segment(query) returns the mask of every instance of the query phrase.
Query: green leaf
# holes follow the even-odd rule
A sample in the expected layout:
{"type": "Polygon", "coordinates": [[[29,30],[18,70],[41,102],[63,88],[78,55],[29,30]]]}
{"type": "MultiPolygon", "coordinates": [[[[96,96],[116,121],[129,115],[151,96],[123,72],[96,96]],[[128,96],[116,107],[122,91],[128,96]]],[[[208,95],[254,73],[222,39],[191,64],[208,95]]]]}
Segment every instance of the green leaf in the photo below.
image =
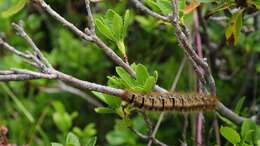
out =
{"type": "Polygon", "coordinates": [[[149,92],[152,91],[156,83],[155,78],[153,76],[149,76],[147,80],[146,80],[143,88],[145,89],[145,92],[149,92]]]}
{"type": "Polygon", "coordinates": [[[95,108],[95,112],[103,114],[108,114],[115,113],[115,111],[113,109],[105,107],[97,107],[99,108],[95,108]]]}
{"type": "Polygon", "coordinates": [[[115,108],[116,108],[120,106],[121,104],[121,100],[120,98],[116,96],[108,95],[98,92],[92,91],[92,93],[98,97],[98,98],[104,102],[110,106],[108,107],[115,108]]]}
{"type": "Polygon", "coordinates": [[[134,87],[129,88],[132,89],[130,90],[136,92],[141,93],[145,92],[145,89],[142,87],[138,86],[134,86],[134,87]]]}
{"type": "Polygon", "coordinates": [[[25,5],[27,1],[28,0],[18,0],[18,2],[17,0],[15,4],[14,4],[9,8],[1,13],[1,15],[4,19],[5,18],[12,16],[20,11],[25,5]]]}
{"type": "Polygon", "coordinates": [[[101,18],[97,19],[96,20],[96,25],[100,33],[107,37],[109,39],[113,41],[116,41],[116,36],[114,34],[106,24],[105,24],[103,19],[101,18]]]}
{"type": "Polygon", "coordinates": [[[154,71],[153,76],[155,78],[155,82],[157,82],[158,78],[159,74],[158,76],[158,71],[154,71]]]}
{"type": "Polygon", "coordinates": [[[99,92],[93,91],[91,92],[102,101],[103,101],[103,102],[108,104],[106,98],[104,94],[99,92]]]}
{"type": "Polygon", "coordinates": [[[146,80],[148,79],[149,75],[147,68],[143,65],[142,64],[138,64],[136,67],[135,72],[136,70],[136,79],[139,84],[144,85],[146,80]]]}
{"type": "Polygon", "coordinates": [[[169,0],[157,0],[157,4],[161,11],[164,15],[168,15],[172,12],[172,8],[171,1],[169,0]]]}
{"type": "Polygon", "coordinates": [[[106,100],[109,106],[109,107],[113,108],[117,108],[120,107],[121,103],[121,99],[119,97],[105,94],[106,100]]]}
{"type": "Polygon", "coordinates": [[[80,146],[80,144],[79,140],[77,136],[71,132],[69,132],[66,138],[66,146],[69,144],[71,144],[75,146],[80,146]]]}
{"type": "Polygon", "coordinates": [[[235,145],[239,143],[241,140],[240,135],[233,129],[229,127],[221,127],[220,130],[221,135],[225,138],[231,143],[235,145]]]}
{"type": "Polygon", "coordinates": [[[66,111],[63,105],[60,101],[53,101],[52,104],[56,111],[61,113],[66,112],[66,111]]]}
{"type": "Polygon", "coordinates": [[[160,8],[157,3],[152,0],[145,0],[145,3],[153,10],[157,12],[160,12],[160,8]]]}
{"type": "Polygon", "coordinates": [[[244,103],[246,97],[241,97],[243,98],[240,98],[235,107],[234,111],[238,114],[240,113],[244,103]]]}
{"type": "Polygon", "coordinates": [[[222,11],[231,7],[235,5],[235,2],[233,1],[226,1],[224,2],[219,4],[214,8],[207,13],[205,17],[207,18],[211,16],[220,11],[222,11]]]}
{"type": "Polygon", "coordinates": [[[51,146],[65,146],[63,144],[57,143],[51,143],[51,146]]]}
{"type": "Polygon", "coordinates": [[[184,11],[185,6],[186,8],[186,0],[180,0],[182,1],[178,1],[179,17],[182,19],[183,19],[184,11]]]}
{"type": "Polygon", "coordinates": [[[217,113],[218,117],[224,122],[228,125],[234,127],[236,125],[234,123],[225,117],[220,115],[221,114],[217,113]]]}
{"type": "Polygon", "coordinates": [[[108,76],[108,85],[112,87],[119,88],[124,88],[124,84],[122,80],[119,78],[115,76],[110,77],[112,76],[108,76]]]}
{"type": "Polygon", "coordinates": [[[122,39],[124,39],[126,37],[128,29],[128,27],[130,23],[130,11],[128,10],[126,10],[124,17],[124,23],[122,33],[122,39]]]}
{"type": "Polygon", "coordinates": [[[134,81],[130,75],[121,67],[116,67],[116,71],[120,78],[124,81],[127,86],[127,88],[129,88],[133,86],[135,86],[134,81]]]}
{"type": "Polygon", "coordinates": [[[92,137],[88,139],[85,145],[86,146],[95,146],[96,145],[97,137],[92,137]]]}
{"type": "Polygon", "coordinates": [[[123,41],[124,40],[120,40],[116,42],[117,46],[121,53],[125,56],[126,54],[126,50],[125,45],[123,41]]]}
{"type": "Polygon", "coordinates": [[[95,128],[95,123],[89,123],[89,124],[85,126],[83,133],[84,133],[84,137],[92,137],[97,134],[97,130],[95,128]]]}
{"type": "Polygon", "coordinates": [[[118,41],[122,39],[121,35],[122,37],[123,22],[123,20],[120,15],[115,12],[114,13],[112,21],[112,30],[116,37],[117,42],[118,41]]]}
{"type": "Polygon", "coordinates": [[[256,123],[248,119],[247,119],[242,123],[241,130],[241,136],[243,140],[243,141],[253,144],[253,142],[256,130],[256,123]]]}
{"type": "Polygon", "coordinates": [[[54,122],[59,129],[60,130],[63,132],[66,132],[71,128],[72,124],[72,120],[68,113],[59,113],[57,112],[52,115],[53,117],[54,122]]]}
{"type": "Polygon", "coordinates": [[[238,42],[240,35],[240,33],[242,25],[242,14],[243,10],[239,11],[233,14],[233,15],[230,19],[228,24],[225,30],[225,34],[226,38],[229,43],[229,44],[234,45],[236,45],[238,42]]]}

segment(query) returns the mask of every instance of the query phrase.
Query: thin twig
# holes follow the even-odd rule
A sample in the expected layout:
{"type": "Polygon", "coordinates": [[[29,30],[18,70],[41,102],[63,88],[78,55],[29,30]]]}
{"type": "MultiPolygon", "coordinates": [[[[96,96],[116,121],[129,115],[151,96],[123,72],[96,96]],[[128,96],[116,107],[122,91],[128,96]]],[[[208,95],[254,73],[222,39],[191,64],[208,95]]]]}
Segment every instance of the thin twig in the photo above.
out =
{"type": "Polygon", "coordinates": [[[94,33],[95,31],[95,26],[93,17],[90,6],[90,1],[89,0],[85,0],[85,3],[88,16],[88,26],[90,27],[91,33],[94,33]]]}
{"type": "MultiPolygon", "coordinates": [[[[200,31],[199,30],[200,26],[199,21],[198,12],[196,9],[193,14],[195,35],[195,44],[197,49],[197,53],[199,57],[203,58],[203,55],[202,51],[203,51],[202,47],[200,31]]],[[[204,144],[204,119],[203,112],[202,114],[201,112],[196,115],[197,116],[196,121],[196,145],[199,146],[203,146],[204,144]]],[[[204,92],[203,88],[205,87],[205,83],[204,85],[200,80],[197,80],[197,90],[199,93],[204,92]]],[[[200,72],[204,73],[203,71],[200,72]]]]}
{"type": "Polygon", "coordinates": [[[35,52],[37,55],[37,56],[44,64],[45,65],[49,68],[52,68],[51,64],[48,61],[43,55],[40,50],[29,36],[24,30],[22,26],[15,23],[12,23],[13,28],[16,30],[17,34],[26,40],[35,52]]]}
{"type": "MultiPolygon", "coordinates": [[[[180,76],[183,70],[184,66],[186,62],[186,57],[184,57],[181,62],[181,64],[179,68],[175,77],[176,78],[180,78],[180,76]]],[[[175,90],[176,86],[177,86],[178,80],[174,80],[173,85],[172,83],[171,91],[175,90]]]]}

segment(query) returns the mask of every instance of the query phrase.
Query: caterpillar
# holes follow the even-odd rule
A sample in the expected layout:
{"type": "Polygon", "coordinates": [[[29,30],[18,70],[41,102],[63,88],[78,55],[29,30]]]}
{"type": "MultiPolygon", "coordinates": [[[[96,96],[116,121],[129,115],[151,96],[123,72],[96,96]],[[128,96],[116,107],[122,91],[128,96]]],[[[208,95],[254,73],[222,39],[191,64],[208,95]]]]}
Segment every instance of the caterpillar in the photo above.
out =
{"type": "Polygon", "coordinates": [[[206,94],[200,93],[180,93],[176,92],[170,93],[152,93],[146,94],[136,93],[128,91],[125,91],[123,95],[123,100],[124,100],[135,107],[139,108],[140,109],[150,110],[165,111],[169,111],[190,112],[210,111],[214,111],[215,110],[218,99],[216,96],[211,96],[206,94]]]}

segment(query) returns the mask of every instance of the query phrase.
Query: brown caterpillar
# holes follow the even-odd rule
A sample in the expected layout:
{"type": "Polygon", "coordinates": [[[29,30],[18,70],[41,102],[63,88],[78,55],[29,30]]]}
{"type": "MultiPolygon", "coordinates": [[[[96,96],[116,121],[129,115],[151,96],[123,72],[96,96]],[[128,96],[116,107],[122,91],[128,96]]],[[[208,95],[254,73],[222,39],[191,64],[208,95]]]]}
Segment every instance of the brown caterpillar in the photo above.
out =
{"type": "Polygon", "coordinates": [[[142,109],[148,110],[169,111],[171,110],[183,112],[190,112],[209,111],[214,111],[218,100],[216,96],[212,96],[200,93],[179,93],[175,92],[171,93],[152,93],[148,94],[134,93],[126,90],[123,96],[123,100],[124,100],[136,107],[142,109]]]}

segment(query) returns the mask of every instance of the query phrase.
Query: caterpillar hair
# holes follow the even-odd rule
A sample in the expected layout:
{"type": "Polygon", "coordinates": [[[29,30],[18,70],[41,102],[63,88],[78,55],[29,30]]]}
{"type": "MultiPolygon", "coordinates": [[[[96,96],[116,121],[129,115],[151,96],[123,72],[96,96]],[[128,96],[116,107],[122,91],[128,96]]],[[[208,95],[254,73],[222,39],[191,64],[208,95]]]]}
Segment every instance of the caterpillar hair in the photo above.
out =
{"type": "Polygon", "coordinates": [[[214,111],[216,107],[216,105],[218,100],[216,96],[211,96],[206,94],[200,93],[180,93],[176,92],[170,93],[152,93],[146,94],[136,93],[128,91],[125,91],[125,92],[123,96],[123,100],[124,100],[136,107],[140,109],[151,110],[165,111],[169,111],[190,112],[195,112],[214,111]]]}

